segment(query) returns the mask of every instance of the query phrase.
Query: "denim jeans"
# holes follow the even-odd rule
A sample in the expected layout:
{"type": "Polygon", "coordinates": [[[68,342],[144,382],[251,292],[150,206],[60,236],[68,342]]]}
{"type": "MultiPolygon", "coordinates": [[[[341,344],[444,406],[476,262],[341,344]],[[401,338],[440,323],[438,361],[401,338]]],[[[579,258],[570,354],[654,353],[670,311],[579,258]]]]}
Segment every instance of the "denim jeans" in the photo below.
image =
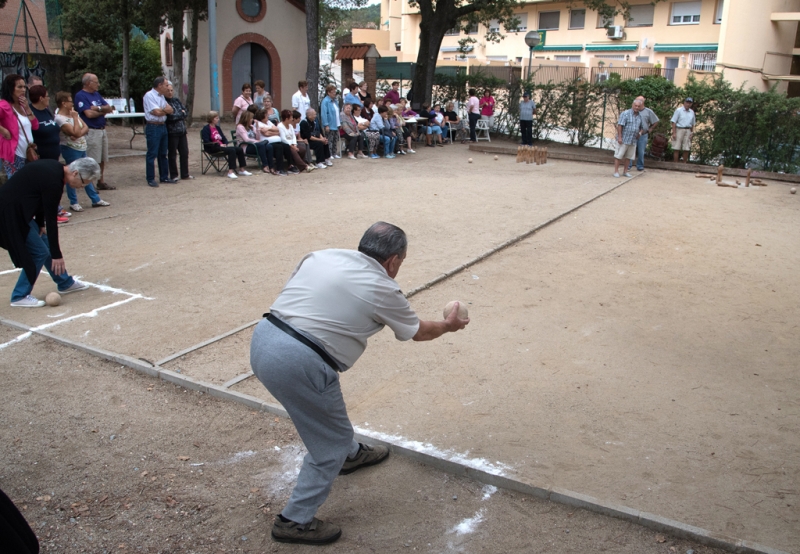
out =
{"type": "Polygon", "coordinates": [[[384,156],[390,155],[394,153],[395,146],[397,141],[397,137],[390,137],[386,135],[380,136],[384,146],[384,156]]]}
{"type": "MultiPolygon", "coordinates": [[[[31,255],[35,264],[37,277],[42,267],[45,267],[53,280],[57,285],[59,291],[63,291],[73,285],[74,281],[66,272],[61,275],[57,275],[53,274],[51,269],[52,261],[47,234],[39,236],[39,228],[35,220],[32,220],[26,241],[26,248],[31,255]]],[[[13,302],[21,299],[32,293],[34,283],[30,282],[24,269],[20,275],[12,293],[11,300],[13,302]]]]}
{"type": "Polygon", "coordinates": [[[246,146],[246,154],[253,156],[257,155],[261,163],[262,169],[270,167],[269,160],[267,153],[267,142],[258,142],[256,143],[248,143],[246,146]]]}
{"type": "Polygon", "coordinates": [[[159,171],[159,177],[162,182],[169,178],[168,160],[167,156],[168,146],[168,137],[165,125],[160,125],[146,124],[145,129],[145,134],[147,146],[146,163],[146,178],[148,182],[155,180],[154,167],[153,162],[157,160],[159,171]]]}
{"type": "MultiPolygon", "coordinates": [[[[645,151],[648,141],[648,134],[645,134],[638,138],[636,145],[636,166],[639,171],[644,170],[644,157],[645,151]]],[[[630,169],[633,165],[633,160],[631,160],[628,167],[630,169]]]]}
{"type": "Polygon", "coordinates": [[[428,135],[433,134],[437,134],[442,135],[442,128],[438,125],[429,125],[427,128],[427,133],[428,135]]]}
{"type": "MultiPolygon", "coordinates": [[[[76,150],[65,145],[61,145],[61,153],[67,165],[78,159],[86,157],[86,151],[76,150]]],[[[89,183],[83,188],[93,204],[99,203],[101,199],[92,183],[89,183]]],[[[66,190],[70,204],[78,204],[77,190],[66,184],[66,190]]]]}

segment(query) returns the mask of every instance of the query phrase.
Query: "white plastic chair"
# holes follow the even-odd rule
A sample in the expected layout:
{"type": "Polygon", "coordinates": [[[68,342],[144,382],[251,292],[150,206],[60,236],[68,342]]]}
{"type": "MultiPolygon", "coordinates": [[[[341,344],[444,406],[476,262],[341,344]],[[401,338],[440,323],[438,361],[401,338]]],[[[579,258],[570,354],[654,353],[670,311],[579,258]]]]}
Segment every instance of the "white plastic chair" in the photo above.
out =
{"type": "Polygon", "coordinates": [[[486,140],[491,142],[489,131],[489,121],[482,119],[477,121],[476,126],[476,140],[486,140]]]}

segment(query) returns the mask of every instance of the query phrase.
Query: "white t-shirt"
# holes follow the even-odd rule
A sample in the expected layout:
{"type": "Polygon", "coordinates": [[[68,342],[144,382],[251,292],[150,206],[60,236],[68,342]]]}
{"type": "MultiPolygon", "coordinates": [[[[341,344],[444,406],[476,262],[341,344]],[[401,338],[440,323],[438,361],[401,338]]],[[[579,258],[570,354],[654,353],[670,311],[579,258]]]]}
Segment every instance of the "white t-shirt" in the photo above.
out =
{"type": "Polygon", "coordinates": [[[14,112],[22,126],[23,129],[19,131],[19,138],[16,150],[15,155],[22,158],[26,158],[27,145],[32,141],[32,126],[28,117],[20,114],[15,109],[14,112]]]}
{"type": "Polygon", "coordinates": [[[419,328],[419,320],[394,279],[390,278],[383,267],[375,260],[357,251],[341,249],[328,249],[308,254],[302,259],[270,310],[274,315],[315,339],[346,369],[351,368],[366,348],[368,339],[387,325],[393,330],[397,339],[403,341],[413,338],[419,328]]]}
{"type": "Polygon", "coordinates": [[[258,127],[262,137],[269,143],[281,142],[280,134],[270,136],[266,136],[265,131],[271,128],[277,127],[271,122],[267,119],[266,123],[257,122],[258,127]]]}
{"type": "Polygon", "coordinates": [[[291,146],[292,145],[296,146],[297,144],[294,127],[290,125],[287,128],[282,121],[278,126],[277,125],[280,135],[280,140],[285,143],[291,146]]]}
{"type": "MultiPolygon", "coordinates": [[[[60,144],[79,151],[86,151],[87,147],[86,136],[81,136],[80,138],[76,139],[62,131],[60,134],[60,144]]],[[[71,127],[74,123],[73,118],[61,115],[57,108],[55,116],[55,120],[60,129],[66,124],[69,124],[71,127]]],[[[77,124],[81,129],[85,125],[82,120],[78,118],[77,124]]]]}
{"type": "Polygon", "coordinates": [[[307,94],[303,96],[299,90],[292,95],[292,105],[293,109],[297,110],[301,115],[301,120],[305,120],[307,111],[310,107],[310,100],[307,94]]]}

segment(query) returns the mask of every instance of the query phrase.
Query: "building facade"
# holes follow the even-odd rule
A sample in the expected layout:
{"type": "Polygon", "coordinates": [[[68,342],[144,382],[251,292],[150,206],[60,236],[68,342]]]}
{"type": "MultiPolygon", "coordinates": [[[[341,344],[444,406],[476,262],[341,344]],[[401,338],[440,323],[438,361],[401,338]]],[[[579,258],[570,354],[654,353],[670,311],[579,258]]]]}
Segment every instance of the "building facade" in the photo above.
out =
{"type": "MultiPolygon", "coordinates": [[[[297,89],[297,82],[305,77],[307,61],[306,30],[304,4],[302,0],[228,0],[217,3],[217,50],[218,82],[221,112],[228,115],[232,110],[234,100],[240,95],[242,84],[263,80],[278,109],[290,106],[291,96],[297,89]]],[[[199,21],[195,91],[194,116],[199,117],[210,110],[209,25],[208,21],[199,21]]],[[[173,32],[168,28],[161,34],[162,62],[165,76],[174,77],[174,70],[171,48],[173,32]]],[[[188,81],[188,50],[184,55],[183,83],[188,81]]],[[[186,13],[185,35],[188,36],[191,13],[186,13]]]]}
{"type": "MultiPolygon", "coordinates": [[[[531,30],[541,30],[545,43],[534,51],[534,63],[580,63],[590,67],[607,64],[617,67],[629,65],[660,65],[668,78],[691,71],[710,72],[725,71],[725,77],[735,85],[765,90],[776,84],[784,91],[793,80],[792,73],[800,73],[800,43],[797,23],[800,18],[800,0],[719,0],[661,1],[654,5],[645,0],[631,0],[630,18],[604,19],[597,13],[582,6],[579,0],[571,4],[549,0],[528,0],[519,4],[516,14],[520,21],[519,31],[507,32],[494,21],[490,26],[499,28],[506,38],[498,43],[486,42],[487,26],[480,25],[466,33],[455,29],[444,37],[438,59],[444,64],[468,58],[471,63],[527,66],[530,52],[524,41],[525,33],[531,30]],[[476,39],[466,55],[459,50],[459,39],[476,39]]],[[[397,56],[398,61],[414,62],[417,54],[420,18],[419,10],[408,5],[408,0],[381,0],[381,29],[387,36],[390,48],[380,52],[382,56],[397,56]]]]}

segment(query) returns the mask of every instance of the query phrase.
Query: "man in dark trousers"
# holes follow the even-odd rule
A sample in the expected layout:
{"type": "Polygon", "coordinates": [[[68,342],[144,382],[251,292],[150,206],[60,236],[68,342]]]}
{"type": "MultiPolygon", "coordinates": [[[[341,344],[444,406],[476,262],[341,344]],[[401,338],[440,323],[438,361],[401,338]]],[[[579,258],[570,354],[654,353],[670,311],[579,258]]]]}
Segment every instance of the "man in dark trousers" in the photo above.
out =
{"type": "Polygon", "coordinates": [[[62,295],[86,289],[89,285],[73,279],[67,272],[64,259],[59,247],[57,219],[58,206],[66,183],[76,189],[99,179],[101,174],[99,165],[93,158],[81,158],[66,166],[55,160],[40,160],[29,163],[15,173],[0,189],[0,246],[8,251],[15,266],[23,269],[11,296],[11,307],[42,307],[46,303],[30,295],[42,266],[47,269],[62,295]]]}
{"type": "Polygon", "coordinates": [[[387,446],[372,446],[356,442],[339,384],[339,374],[352,366],[365,350],[368,338],[389,325],[398,340],[427,341],[464,328],[470,319],[459,319],[457,304],[444,321],[420,321],[394,279],[407,254],[407,237],[399,227],[379,221],[369,228],[360,241],[358,250],[330,249],[310,253],[302,259],[267,315],[255,328],[251,345],[251,365],[254,373],[287,411],[308,451],[289,502],[275,519],[271,533],[274,541],[323,545],[337,540],[341,534],[340,527],[313,517],[328,495],[335,477],[382,462],[390,454],[387,446]]]}

